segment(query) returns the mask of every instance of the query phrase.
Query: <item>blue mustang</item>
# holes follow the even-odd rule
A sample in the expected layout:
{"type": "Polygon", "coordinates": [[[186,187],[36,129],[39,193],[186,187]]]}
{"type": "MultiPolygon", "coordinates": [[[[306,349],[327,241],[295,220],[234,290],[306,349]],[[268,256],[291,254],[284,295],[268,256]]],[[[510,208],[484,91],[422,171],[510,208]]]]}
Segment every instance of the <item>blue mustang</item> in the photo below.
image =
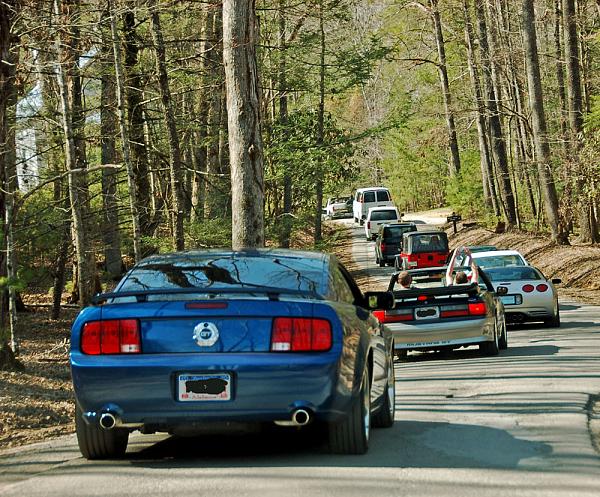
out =
{"type": "Polygon", "coordinates": [[[133,266],[112,293],[95,296],[94,305],[83,309],[73,324],[70,356],[76,403],[76,431],[81,454],[91,460],[124,455],[130,431],[188,433],[195,428],[229,424],[273,422],[280,425],[301,426],[314,422],[326,424],[333,453],[359,454],[367,452],[370,426],[390,427],[394,421],[395,384],[392,335],[368,310],[393,307],[393,297],[387,292],[369,292],[363,295],[349,273],[335,257],[320,253],[278,250],[226,251],[187,251],[150,257],[133,266]]]}

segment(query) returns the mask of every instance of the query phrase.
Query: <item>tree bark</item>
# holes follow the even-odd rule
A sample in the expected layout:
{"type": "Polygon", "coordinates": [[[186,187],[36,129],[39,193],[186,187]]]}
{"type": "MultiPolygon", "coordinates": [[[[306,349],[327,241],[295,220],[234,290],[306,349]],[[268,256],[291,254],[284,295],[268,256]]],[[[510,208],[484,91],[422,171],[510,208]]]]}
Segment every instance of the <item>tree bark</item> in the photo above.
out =
{"type": "MultiPolygon", "coordinates": [[[[95,269],[93,263],[90,240],[90,234],[85,221],[89,214],[87,207],[87,174],[79,171],[85,170],[85,163],[81,163],[81,157],[76,146],[71,105],[78,72],[75,68],[78,60],[78,53],[74,48],[73,41],[67,38],[66,43],[62,39],[64,34],[57,37],[56,42],[57,66],[56,70],[62,111],[62,124],[65,141],[66,162],[69,170],[78,170],[68,175],[69,190],[72,218],[72,229],[76,255],[77,269],[77,284],[80,304],[86,307],[90,302],[94,287],[94,277],[95,269]],[[67,46],[67,52],[63,51],[63,46],[67,46]]],[[[64,30],[71,22],[70,16],[78,7],[78,1],[61,3],[60,0],[54,0],[54,11],[58,21],[57,24],[64,30]]]]}
{"type": "Polygon", "coordinates": [[[551,159],[550,148],[548,143],[546,122],[541,81],[535,24],[534,0],[523,0],[522,9],[523,36],[525,49],[527,78],[528,82],[531,116],[536,155],[536,161],[546,218],[551,230],[552,240],[556,243],[568,243],[568,238],[560,231],[558,209],[558,198],[551,168],[551,159]]]}
{"type": "Polygon", "coordinates": [[[125,111],[125,99],[126,97],[124,85],[123,63],[121,53],[121,45],[115,12],[112,0],[109,0],[109,8],[111,12],[110,23],[115,71],[116,92],[118,109],[119,123],[123,153],[123,161],[127,171],[131,217],[132,219],[132,232],[135,262],[141,261],[142,255],[142,249],[141,236],[142,230],[139,209],[138,184],[136,181],[136,172],[131,160],[129,129],[125,111]]]}
{"type": "Polygon", "coordinates": [[[565,64],[563,55],[561,29],[562,19],[561,0],[555,0],[554,10],[555,12],[554,35],[554,39],[556,63],[556,72],[558,92],[560,108],[560,120],[561,138],[565,157],[568,157],[569,147],[569,142],[567,124],[568,116],[567,95],[566,97],[564,66],[565,64]]]}
{"type": "Polygon", "coordinates": [[[123,106],[127,106],[128,113],[127,122],[129,139],[130,159],[133,169],[137,195],[137,206],[141,235],[152,236],[152,218],[155,213],[152,209],[150,181],[149,176],[149,159],[146,147],[142,80],[138,63],[139,42],[136,27],[136,18],[133,10],[127,10],[123,16],[123,25],[124,57],[122,57],[124,63],[122,83],[125,92],[123,106]]]}
{"type": "Polygon", "coordinates": [[[260,92],[255,54],[256,33],[255,0],[223,0],[223,45],[227,98],[227,105],[232,191],[232,245],[234,249],[264,247],[264,174],[260,108],[260,92]]]}
{"type": "Polygon", "coordinates": [[[488,39],[486,18],[483,0],[475,0],[475,6],[478,28],[478,34],[481,52],[481,57],[484,85],[487,98],[486,106],[490,133],[490,139],[495,162],[498,169],[500,189],[503,202],[503,209],[507,223],[512,226],[516,225],[517,221],[516,209],[510,177],[506,148],[497,103],[497,96],[494,86],[488,39]]]}
{"type": "MultiPolygon", "coordinates": [[[[286,53],[287,45],[286,20],[286,0],[279,0],[278,7],[280,62],[278,70],[279,104],[279,121],[284,130],[288,124],[288,101],[287,78],[287,57],[286,53]]],[[[282,226],[280,238],[280,245],[284,248],[289,248],[292,228],[292,180],[289,169],[289,164],[283,163],[284,172],[283,183],[283,203],[282,226]]]]}
{"type": "MultiPolygon", "coordinates": [[[[101,16],[100,22],[102,30],[102,60],[100,122],[101,140],[101,164],[113,164],[117,162],[116,155],[115,138],[117,134],[117,119],[113,105],[116,99],[115,78],[111,69],[115,66],[112,52],[110,48],[112,44],[111,27],[106,25],[111,14],[110,10],[104,10],[101,16]]],[[[103,168],[102,173],[103,222],[102,231],[104,246],[105,271],[109,274],[112,279],[118,279],[122,273],[122,266],[119,225],[119,216],[117,194],[117,172],[111,168],[103,168]]]]}
{"type": "Polygon", "coordinates": [[[480,164],[482,177],[484,196],[487,204],[493,208],[495,216],[501,215],[495,186],[493,164],[491,160],[490,153],[485,115],[486,115],[485,104],[482,94],[481,84],[476,64],[473,43],[474,38],[473,29],[471,18],[469,11],[469,4],[468,0],[464,0],[463,5],[463,9],[465,21],[465,38],[467,49],[467,54],[470,77],[474,92],[477,110],[477,125],[480,154],[480,164]]]}
{"type": "Polygon", "coordinates": [[[453,111],[452,110],[452,99],[449,84],[446,61],[446,57],[444,40],[438,4],[438,0],[430,0],[430,4],[434,27],[437,48],[439,61],[437,65],[439,73],[445,112],[448,136],[448,141],[450,152],[449,172],[450,178],[458,175],[460,171],[460,157],[453,111]]]}
{"type": "Polygon", "coordinates": [[[319,152],[317,165],[316,196],[315,230],[314,239],[315,245],[321,241],[322,237],[322,220],[323,198],[323,181],[322,177],[323,165],[322,161],[324,138],[324,114],[325,84],[325,43],[324,18],[324,11],[323,0],[319,0],[319,25],[320,47],[319,84],[319,99],[318,116],[317,145],[319,152]]]}
{"type": "Polygon", "coordinates": [[[164,109],[164,118],[168,133],[170,164],[170,175],[172,202],[171,206],[173,233],[173,246],[175,250],[180,251],[185,249],[184,230],[184,213],[183,209],[184,203],[183,186],[184,176],[181,161],[180,143],[176,125],[166,66],[166,56],[161,24],[156,1],[152,0],[150,6],[151,27],[156,59],[156,67],[162,104],[164,109]]]}

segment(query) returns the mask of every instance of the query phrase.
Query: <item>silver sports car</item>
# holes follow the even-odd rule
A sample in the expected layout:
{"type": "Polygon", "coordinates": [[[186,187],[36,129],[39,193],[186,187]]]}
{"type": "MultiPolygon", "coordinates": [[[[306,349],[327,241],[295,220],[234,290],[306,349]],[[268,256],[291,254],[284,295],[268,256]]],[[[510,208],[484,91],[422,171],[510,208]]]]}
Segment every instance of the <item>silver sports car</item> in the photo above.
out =
{"type": "Polygon", "coordinates": [[[562,282],[557,278],[549,280],[534,266],[489,267],[484,270],[486,274],[492,282],[495,288],[501,286],[509,289],[507,294],[501,297],[505,308],[507,322],[543,321],[549,327],[560,327],[560,317],[557,292],[554,285],[562,282]]]}

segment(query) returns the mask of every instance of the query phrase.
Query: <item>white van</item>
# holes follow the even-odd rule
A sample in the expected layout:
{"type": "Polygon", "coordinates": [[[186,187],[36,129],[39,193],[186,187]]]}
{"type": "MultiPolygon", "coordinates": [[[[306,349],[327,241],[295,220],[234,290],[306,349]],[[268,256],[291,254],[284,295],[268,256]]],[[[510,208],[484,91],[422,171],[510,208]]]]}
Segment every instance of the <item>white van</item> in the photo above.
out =
{"type": "Polygon", "coordinates": [[[364,225],[366,238],[368,241],[376,239],[380,224],[395,223],[401,222],[401,215],[396,207],[392,206],[387,206],[385,207],[376,207],[369,209],[364,225]]]}
{"type": "Polygon", "coordinates": [[[393,206],[390,193],[388,189],[383,187],[370,187],[366,188],[361,188],[356,190],[353,203],[353,213],[354,221],[359,223],[362,226],[370,208],[377,207],[393,206]]]}

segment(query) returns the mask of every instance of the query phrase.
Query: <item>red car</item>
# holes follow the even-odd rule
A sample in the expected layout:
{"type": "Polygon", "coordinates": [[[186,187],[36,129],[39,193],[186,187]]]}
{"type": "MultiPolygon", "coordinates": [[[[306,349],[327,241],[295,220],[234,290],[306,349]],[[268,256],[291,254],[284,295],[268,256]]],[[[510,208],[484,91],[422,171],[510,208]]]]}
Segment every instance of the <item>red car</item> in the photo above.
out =
{"type": "Polygon", "coordinates": [[[417,231],[403,234],[402,252],[396,257],[395,266],[397,270],[404,270],[443,266],[446,264],[449,252],[447,233],[440,231],[417,231]]]}

